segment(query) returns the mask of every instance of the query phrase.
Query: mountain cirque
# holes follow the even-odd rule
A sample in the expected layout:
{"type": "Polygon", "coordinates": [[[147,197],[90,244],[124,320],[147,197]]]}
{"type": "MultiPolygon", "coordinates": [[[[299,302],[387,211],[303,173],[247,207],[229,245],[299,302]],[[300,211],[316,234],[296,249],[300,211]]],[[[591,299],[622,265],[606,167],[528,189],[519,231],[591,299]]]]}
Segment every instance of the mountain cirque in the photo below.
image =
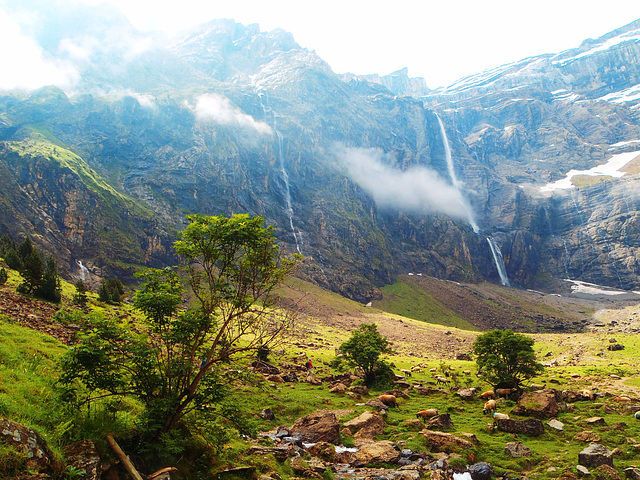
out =
{"type": "Polygon", "coordinates": [[[337,75],[316,54],[298,46],[287,31],[260,32],[257,26],[216,20],[167,43],[151,38],[153,47],[134,55],[106,41],[108,31],[126,31],[129,38],[146,38],[117,16],[109,15],[93,30],[91,21],[77,31],[57,32],[41,44],[51,57],[65,55],[56,48],[62,39],[73,42],[86,35],[99,39],[92,59],[76,66],[81,78],[72,96],[52,86],[33,92],[4,92],[0,99],[0,169],[2,177],[0,232],[33,235],[45,250],[56,253],[66,274],[79,277],[79,259],[97,276],[109,274],[128,275],[140,264],[160,265],[173,262],[170,246],[187,213],[226,214],[245,212],[262,215],[274,227],[285,252],[301,252],[306,258],[300,276],[361,302],[381,297],[378,287],[393,282],[397,274],[414,272],[461,282],[500,281],[487,236],[501,248],[509,281],[517,287],[555,288],[563,277],[629,289],[638,288],[640,231],[637,160],[629,159],[623,177],[577,175],[572,180],[579,188],[543,192],[540,188],[565,176],[571,169],[587,171],[615,155],[640,149],[640,118],[637,90],[640,83],[640,22],[636,22],[570,51],[527,59],[466,78],[445,89],[429,91],[423,83],[397,71],[392,78],[337,75]],[[395,184],[379,184],[385,176],[398,180],[395,184]],[[436,205],[439,196],[456,201],[436,205]],[[389,175],[371,176],[376,167],[389,175]]]}

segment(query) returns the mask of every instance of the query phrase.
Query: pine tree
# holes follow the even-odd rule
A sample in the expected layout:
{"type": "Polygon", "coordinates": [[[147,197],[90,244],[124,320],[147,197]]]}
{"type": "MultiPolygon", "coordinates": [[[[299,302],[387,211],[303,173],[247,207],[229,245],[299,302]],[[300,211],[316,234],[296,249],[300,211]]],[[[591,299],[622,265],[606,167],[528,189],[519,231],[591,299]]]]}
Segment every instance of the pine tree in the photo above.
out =
{"type": "Polygon", "coordinates": [[[48,256],[46,267],[42,275],[41,284],[35,291],[35,295],[41,298],[52,302],[59,303],[61,300],[61,283],[58,274],[55,260],[52,256],[48,256]]]}
{"type": "Polygon", "coordinates": [[[18,254],[21,261],[19,272],[23,278],[23,282],[18,287],[18,292],[29,294],[36,292],[41,287],[44,270],[43,262],[39,252],[33,245],[28,236],[20,245],[18,249],[18,254]]]}

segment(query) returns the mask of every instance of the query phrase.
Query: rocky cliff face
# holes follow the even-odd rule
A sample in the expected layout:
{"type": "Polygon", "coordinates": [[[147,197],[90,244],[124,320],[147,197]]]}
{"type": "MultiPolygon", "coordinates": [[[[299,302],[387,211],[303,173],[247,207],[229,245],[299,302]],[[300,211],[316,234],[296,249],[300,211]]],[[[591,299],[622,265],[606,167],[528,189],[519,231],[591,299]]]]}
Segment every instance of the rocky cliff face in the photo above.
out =
{"type": "MultiPolygon", "coordinates": [[[[407,270],[460,281],[500,280],[487,239],[488,235],[501,247],[509,279],[517,286],[547,285],[564,276],[624,287],[637,286],[637,197],[628,196],[637,178],[632,162],[623,178],[610,177],[596,183],[582,179],[579,188],[543,192],[540,188],[575,169],[587,170],[640,145],[640,121],[633,94],[639,71],[637,26],[632,25],[569,52],[530,59],[462,80],[447,89],[428,92],[399,71],[394,81],[338,76],[313,52],[300,48],[286,31],[260,32],[258,27],[223,21],[210,23],[167,43],[154,38],[153,47],[132,56],[105,45],[97,57],[108,64],[101,70],[91,61],[79,67],[81,95],[70,96],[53,87],[32,93],[6,92],[0,99],[0,168],[4,169],[1,202],[27,222],[17,228],[9,213],[0,219],[0,230],[36,234],[73,269],[76,258],[88,259],[108,270],[116,267],[103,256],[130,264],[170,262],[170,246],[187,213],[224,214],[243,212],[262,215],[275,229],[285,251],[302,253],[307,258],[300,275],[363,302],[378,296],[377,288],[407,270]],[[119,59],[125,67],[115,72],[109,65],[119,59]],[[75,169],[58,160],[57,148],[75,169]],[[397,93],[422,94],[419,99],[397,93]]],[[[112,27],[97,30],[96,35],[124,27],[114,19],[112,27]]]]}

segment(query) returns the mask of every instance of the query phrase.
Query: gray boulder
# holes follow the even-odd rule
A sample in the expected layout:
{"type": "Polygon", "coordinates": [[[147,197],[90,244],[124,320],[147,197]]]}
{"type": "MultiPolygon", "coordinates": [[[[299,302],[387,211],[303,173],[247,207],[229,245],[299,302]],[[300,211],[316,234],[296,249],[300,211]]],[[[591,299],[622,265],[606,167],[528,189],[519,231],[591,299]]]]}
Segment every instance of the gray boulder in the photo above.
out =
{"type": "Polygon", "coordinates": [[[597,467],[601,465],[606,465],[613,466],[613,452],[603,445],[592,443],[584,449],[578,454],[578,464],[590,467],[597,467]]]}

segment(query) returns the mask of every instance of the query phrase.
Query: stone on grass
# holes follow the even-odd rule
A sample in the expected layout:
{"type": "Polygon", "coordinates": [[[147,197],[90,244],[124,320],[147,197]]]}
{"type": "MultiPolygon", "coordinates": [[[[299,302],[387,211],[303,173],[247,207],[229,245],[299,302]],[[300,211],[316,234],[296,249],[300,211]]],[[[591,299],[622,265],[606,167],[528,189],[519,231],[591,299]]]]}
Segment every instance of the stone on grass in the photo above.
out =
{"type": "Polygon", "coordinates": [[[603,445],[592,443],[584,449],[578,454],[578,464],[590,467],[597,467],[601,465],[608,465],[613,466],[613,452],[603,445]]]}
{"type": "Polygon", "coordinates": [[[420,432],[425,438],[429,447],[432,452],[445,452],[449,453],[468,449],[473,447],[474,445],[472,440],[459,437],[449,433],[433,431],[425,429],[420,432]]]}
{"type": "Polygon", "coordinates": [[[562,431],[564,427],[564,424],[556,419],[551,419],[548,423],[547,421],[547,425],[552,428],[559,431],[562,431]]]}
{"type": "Polygon", "coordinates": [[[525,416],[531,416],[539,418],[549,418],[557,416],[559,409],[554,391],[550,390],[541,390],[543,391],[526,392],[519,398],[516,406],[512,411],[513,414],[525,416]]]}
{"type": "Polygon", "coordinates": [[[431,430],[447,430],[453,428],[453,423],[450,414],[446,413],[445,414],[441,414],[434,417],[430,418],[428,423],[427,428],[431,430]]]}
{"type": "Polygon", "coordinates": [[[330,393],[338,394],[342,394],[345,393],[347,387],[343,384],[344,383],[339,382],[330,389],[330,393]]]}
{"type": "Polygon", "coordinates": [[[498,430],[504,431],[509,433],[524,434],[534,436],[538,436],[544,433],[544,426],[541,420],[532,418],[523,421],[512,419],[501,419],[496,422],[498,430]]]}
{"type": "Polygon", "coordinates": [[[624,470],[624,472],[628,479],[633,480],[640,480],[640,468],[634,467],[629,467],[624,470]]]}
{"type": "Polygon", "coordinates": [[[490,480],[493,472],[492,466],[488,463],[484,462],[480,462],[475,464],[474,464],[467,467],[467,471],[471,474],[472,480],[490,480]]]}
{"type": "Polygon", "coordinates": [[[588,424],[591,425],[604,425],[606,420],[602,417],[595,416],[597,417],[591,417],[583,420],[583,422],[588,424]]]}
{"type": "Polygon", "coordinates": [[[577,465],[576,468],[576,470],[579,476],[584,477],[586,477],[590,475],[590,473],[588,469],[585,466],[581,465],[577,465]]]}
{"type": "Polygon", "coordinates": [[[598,467],[593,473],[597,480],[622,480],[622,478],[617,470],[611,466],[605,464],[598,467]]]}
{"type": "Polygon", "coordinates": [[[347,429],[357,438],[367,438],[372,439],[374,436],[382,434],[384,429],[384,421],[378,412],[365,411],[360,415],[344,423],[342,427],[347,429]]]}
{"type": "Polygon", "coordinates": [[[599,441],[600,441],[601,438],[595,433],[591,431],[584,431],[578,433],[574,435],[573,440],[578,441],[591,443],[595,443],[599,441]]]}
{"type": "Polygon", "coordinates": [[[521,442],[516,441],[514,442],[508,442],[505,446],[505,453],[514,458],[528,457],[532,456],[532,452],[530,448],[526,446],[521,442]]]}

